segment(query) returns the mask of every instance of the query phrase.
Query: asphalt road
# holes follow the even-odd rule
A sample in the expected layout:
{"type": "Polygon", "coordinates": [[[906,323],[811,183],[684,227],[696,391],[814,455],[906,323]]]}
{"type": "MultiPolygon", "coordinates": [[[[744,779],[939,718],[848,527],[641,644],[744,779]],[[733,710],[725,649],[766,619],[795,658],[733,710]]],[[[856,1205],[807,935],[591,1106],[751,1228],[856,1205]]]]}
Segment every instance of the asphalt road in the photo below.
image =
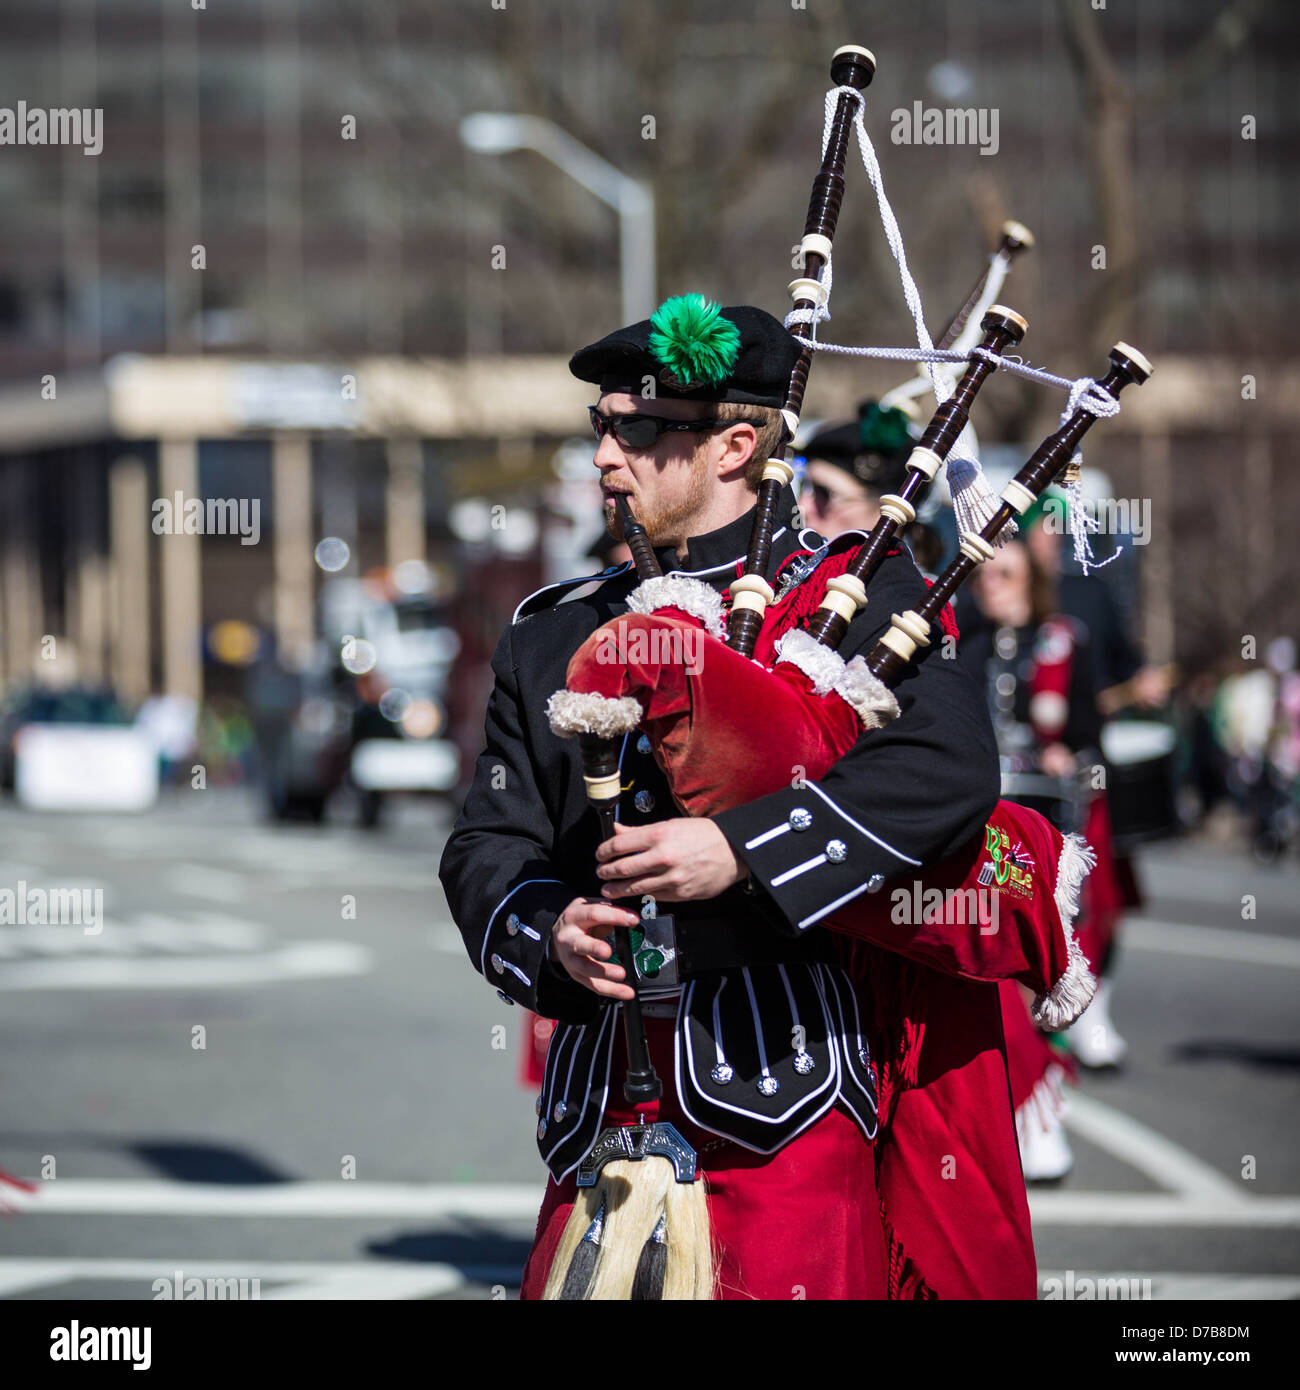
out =
{"type": "MultiPolygon", "coordinates": [[[[242,792],[178,792],[143,817],[37,816],[0,805],[0,890],[85,889],[89,924],[0,923],[0,1291],[0,1298],[151,1299],[187,1280],[248,1280],[243,1293],[266,1298],[512,1298],[545,1178],[534,1148],[532,1096],[516,1083],[519,1019],[471,969],[435,878],[447,811],[412,802],[375,834],[344,825],[269,827],[242,792]]],[[[1032,1194],[1041,1287],[1098,1276],[1131,1279],[1134,1297],[1285,1298],[1300,1297],[1300,1160],[1294,1140],[1300,1043],[1294,999],[1300,964],[1300,865],[1265,868],[1224,850],[1187,842],[1151,849],[1140,862],[1149,905],[1127,924],[1113,1014],[1132,1051],[1122,1074],[1086,1077],[1071,1101],[1076,1170],[1058,1187],[1032,1194]]]]}

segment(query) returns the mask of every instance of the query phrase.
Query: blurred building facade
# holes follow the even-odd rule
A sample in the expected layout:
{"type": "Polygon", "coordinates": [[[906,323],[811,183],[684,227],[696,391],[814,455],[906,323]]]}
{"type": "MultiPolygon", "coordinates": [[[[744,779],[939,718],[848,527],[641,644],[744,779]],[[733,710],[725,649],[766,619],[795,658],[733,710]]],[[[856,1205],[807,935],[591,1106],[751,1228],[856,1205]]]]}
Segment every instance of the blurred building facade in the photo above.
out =
{"type": "MultiPolygon", "coordinates": [[[[282,0],[8,0],[0,65],[5,91],[33,106],[103,108],[103,149],[0,146],[0,477],[5,678],[18,678],[43,634],[68,636],[88,669],[135,693],[203,687],[201,632],[228,615],[257,621],[289,654],[310,623],[316,540],[341,533],[363,568],[456,546],[446,515],[457,497],[540,503],[556,443],[580,430],[586,392],[566,378],[565,357],[618,319],[618,240],[613,214],[551,166],[525,153],[490,160],[460,147],[459,119],[482,108],[544,115],[657,191],[660,293],[702,288],[726,303],[759,302],[779,314],[816,158],[828,53],[842,41],[866,42],[881,61],[867,116],[932,321],[959,304],[1004,215],[1032,225],[1039,247],[1016,268],[1005,297],[1030,317],[1029,358],[1070,376],[1099,369],[1115,324],[1157,362],[1157,376],[1092,445],[1120,495],[1149,501],[1153,533],[1142,558],[1141,614],[1152,656],[1193,669],[1300,624],[1292,554],[1300,495],[1290,464],[1300,432],[1294,324],[1300,287],[1295,215],[1297,10],[1259,0],[1046,6],[1024,0],[928,0],[865,20],[851,7],[554,0],[529,6],[282,0]],[[173,495],[258,498],[262,538],[153,536],[152,504],[173,495]],[[997,110],[997,150],[892,142],[893,114],[917,103],[997,110]]],[[[863,170],[852,167],[839,239],[832,341],[907,343],[910,328],[863,170]]],[[[1063,402],[1012,382],[987,392],[982,432],[1034,444],[1063,402]]],[[[893,384],[899,372],[821,361],[811,379],[809,411],[828,417],[893,384]]]]}

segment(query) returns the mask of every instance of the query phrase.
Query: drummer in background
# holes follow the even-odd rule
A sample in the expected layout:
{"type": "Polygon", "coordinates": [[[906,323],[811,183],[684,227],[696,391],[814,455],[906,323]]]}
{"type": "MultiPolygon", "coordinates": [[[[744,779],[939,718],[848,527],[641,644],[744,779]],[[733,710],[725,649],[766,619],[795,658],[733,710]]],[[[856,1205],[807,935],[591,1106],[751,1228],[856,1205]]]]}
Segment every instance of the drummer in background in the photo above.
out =
{"type": "MultiPolygon", "coordinates": [[[[1081,832],[1097,853],[1098,865],[1085,880],[1075,934],[1100,982],[1097,996],[1084,1017],[1065,1038],[1075,1059],[1087,1066],[1117,1066],[1126,1048],[1109,1019],[1110,982],[1107,977],[1122,902],[1110,851],[1109,819],[1104,790],[1095,790],[1087,769],[1100,766],[1101,719],[1096,702],[1090,636],[1079,621],[1059,612],[1053,577],[1037,565],[1026,542],[1018,536],[981,565],[972,583],[973,608],[961,617],[958,655],[986,685],[1004,773],[1040,773],[1061,781],[1063,794],[1055,807],[1060,830],[1081,832]]],[[[1000,988],[1013,1097],[1027,1181],[1063,1178],[1074,1162],[1061,1122],[1064,1111],[1062,1084],[1074,1067],[1034,1026],[1018,986],[1009,982],[1000,988]]]]}
{"type": "Polygon", "coordinates": [[[1020,526],[1038,568],[1055,582],[1059,609],[1083,624],[1091,638],[1093,675],[1102,715],[1110,715],[1125,704],[1148,710],[1164,708],[1169,696],[1170,684],[1166,669],[1144,664],[1139,647],[1131,637],[1108,584],[1097,577],[1062,572],[1066,530],[1065,498],[1045,494],[1021,517],[1020,526]]]}
{"type": "MultiPolygon", "coordinates": [[[[1099,576],[1063,572],[1068,523],[1067,497],[1057,489],[1050,488],[1021,516],[1020,527],[1037,566],[1055,583],[1059,610],[1081,622],[1091,638],[1092,666],[1098,710],[1105,720],[1127,708],[1150,712],[1166,708],[1170,697],[1172,667],[1145,665],[1139,645],[1131,635],[1109,584],[1099,576]]],[[[1124,910],[1141,909],[1144,900],[1132,855],[1116,850],[1113,859],[1124,910]]]]}
{"type": "MultiPolygon", "coordinates": [[[[812,436],[804,450],[807,460],[801,488],[801,508],[806,524],[830,539],[848,531],[870,532],[880,518],[879,501],[885,494],[898,492],[907,477],[906,463],[915,443],[908,415],[898,407],[881,408],[874,399],[861,401],[856,422],[825,427],[812,436]]],[[[904,537],[921,572],[932,578],[942,556],[942,541],[932,527],[916,521],[905,530],[904,537]]]]}

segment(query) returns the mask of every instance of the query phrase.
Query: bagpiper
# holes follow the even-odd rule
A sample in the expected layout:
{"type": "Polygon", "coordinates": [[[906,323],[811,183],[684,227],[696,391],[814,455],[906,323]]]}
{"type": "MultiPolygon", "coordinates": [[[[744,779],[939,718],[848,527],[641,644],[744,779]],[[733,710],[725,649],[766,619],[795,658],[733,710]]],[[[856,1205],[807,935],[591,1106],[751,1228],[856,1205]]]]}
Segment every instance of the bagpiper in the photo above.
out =
{"type": "MultiPolygon", "coordinates": [[[[897,691],[898,715],[857,742],[815,781],[791,769],[790,785],[711,816],[683,816],[647,736],[627,734],[618,748],[619,825],[602,841],[588,806],[579,746],[555,734],[546,712],[580,646],[628,609],[639,579],[629,564],[542,590],[521,604],[496,647],[483,753],[442,859],[441,878],[473,963],[503,1000],[557,1021],[536,1106],[538,1151],[550,1172],[520,1296],[625,1297],[659,1270],[656,1296],[737,1298],[1034,1297],[1036,1276],[994,985],[940,974],[914,962],[864,975],[826,922],[839,905],[940,860],[979,837],[999,797],[998,752],[980,689],[960,664],[923,652],[897,691]],[[698,1168],[689,1184],[663,1162],[669,1194],[617,1258],[607,1249],[621,1196],[616,1185],[574,1222],[582,1166],[604,1133],[657,1124],[681,1138],[698,1168]],[[645,1106],[623,1099],[627,1052],[618,1017],[636,994],[662,1096],[645,1106]],[[632,934],[637,992],[608,940],[617,927],[632,934]],[[689,1189],[707,1208],[702,1234],[676,1197],[689,1189]],[[665,1275],[665,1240],[675,1238],[682,1259],[665,1275]]],[[[711,307],[690,296],[573,354],[570,370],[599,389],[591,414],[608,525],[621,538],[619,501],[637,517],[669,585],[682,579],[681,604],[708,590],[724,614],[738,591],[763,468],[788,433],[780,409],[801,347],[781,323],[757,307],[711,307]]],[[[871,605],[851,619],[840,657],[871,650],[895,614],[917,608],[927,588],[905,548],[893,547],[872,578],[871,605]]],[[[795,603],[826,550],[822,537],[787,523],[772,534],[773,589],[795,603]]],[[[797,516],[788,486],[776,510],[797,516]]]]}
{"type": "Polygon", "coordinates": [[[502,996],[556,1020],[536,1107],[538,1147],[550,1173],[521,1293],[524,1298],[1034,1297],[1035,1265],[1011,1108],[997,981],[1014,980],[1031,990],[1033,1023],[1059,1030],[1085,1010],[1097,987],[1072,928],[1092,852],[1034,811],[1000,799],[996,742],[978,686],[957,661],[949,601],[1050,483],[1067,475],[1083,435],[1152,369],[1139,351],[1117,342],[1104,377],[1067,381],[1008,358],[1028,326],[1017,312],[990,301],[1002,250],[954,323],[973,321],[980,341],[933,348],[862,117],[875,56],[849,44],[833,54],[822,143],[785,324],[748,305],[725,309],[689,294],[573,355],[570,370],[600,391],[591,413],[608,522],[634,560],[525,600],[497,648],[484,754],[443,858],[442,879],[473,960],[502,996]],[[815,350],[882,353],[930,363],[937,406],[872,528],[830,541],[801,528],[789,484],[808,372],[815,350]],[[917,330],[918,353],[821,343],[847,149],[856,135],[917,330]],[[1061,423],[995,497],[971,453],[969,407],[991,372],[1012,367],[1070,392],[1061,423]],[[959,553],[932,581],[919,573],[900,537],[941,467],[958,521],[959,553]]]}

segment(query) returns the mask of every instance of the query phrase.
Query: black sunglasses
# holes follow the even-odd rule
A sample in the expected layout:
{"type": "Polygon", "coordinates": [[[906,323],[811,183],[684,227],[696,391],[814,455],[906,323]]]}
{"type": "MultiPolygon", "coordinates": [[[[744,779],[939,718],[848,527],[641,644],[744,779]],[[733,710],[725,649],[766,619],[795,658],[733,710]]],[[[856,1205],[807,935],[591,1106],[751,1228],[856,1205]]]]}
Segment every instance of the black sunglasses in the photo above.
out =
{"type": "Polygon", "coordinates": [[[849,494],[835,491],[824,485],[805,479],[801,487],[801,493],[805,496],[811,495],[817,510],[825,513],[833,503],[847,502],[853,500],[849,494]]]}
{"type": "Polygon", "coordinates": [[[661,417],[636,414],[603,414],[594,406],[589,406],[588,411],[597,441],[601,440],[607,432],[613,432],[617,440],[627,448],[640,451],[652,449],[664,432],[700,432],[742,423],[758,426],[763,422],[748,420],[720,420],[714,419],[687,421],[668,420],[661,417]]]}

